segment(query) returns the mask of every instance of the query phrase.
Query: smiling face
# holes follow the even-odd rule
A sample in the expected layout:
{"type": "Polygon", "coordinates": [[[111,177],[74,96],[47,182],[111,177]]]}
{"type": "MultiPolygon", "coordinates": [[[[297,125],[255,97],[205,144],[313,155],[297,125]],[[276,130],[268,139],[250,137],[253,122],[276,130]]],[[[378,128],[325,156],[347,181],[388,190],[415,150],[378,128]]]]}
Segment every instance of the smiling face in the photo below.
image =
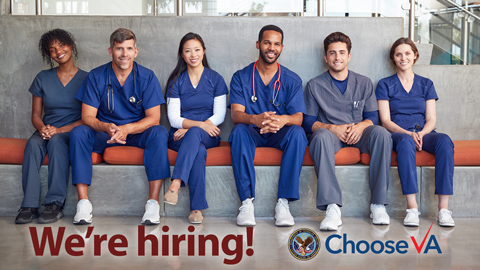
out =
{"type": "Polygon", "coordinates": [[[122,70],[130,70],[133,66],[134,60],[138,53],[138,48],[136,48],[134,39],[125,40],[125,41],[121,43],[115,42],[113,47],[108,49],[109,53],[112,58],[113,64],[118,68],[122,70]]]}
{"type": "Polygon", "coordinates": [[[395,50],[393,58],[395,64],[399,70],[405,71],[411,69],[415,62],[417,58],[417,54],[413,52],[412,47],[408,44],[401,44],[395,48],[395,50]]]}
{"type": "Polygon", "coordinates": [[[72,55],[72,46],[66,44],[57,40],[55,40],[50,44],[49,49],[50,57],[56,62],[60,65],[68,62],[73,60],[72,55]]]}
{"type": "Polygon", "coordinates": [[[263,33],[263,37],[261,41],[257,41],[256,47],[259,49],[261,59],[267,64],[272,64],[276,62],[281,53],[283,49],[282,38],[282,34],[276,31],[268,30],[263,33]]]}
{"type": "Polygon", "coordinates": [[[342,42],[335,42],[328,45],[328,49],[326,55],[324,55],[324,59],[328,66],[331,73],[340,73],[346,70],[348,63],[351,59],[351,55],[348,51],[346,43],[342,42]]]}
{"type": "Polygon", "coordinates": [[[203,66],[203,63],[202,63],[205,52],[202,45],[200,41],[196,39],[191,39],[184,43],[182,51],[182,57],[186,63],[189,68],[194,68],[199,66],[203,66]]]}

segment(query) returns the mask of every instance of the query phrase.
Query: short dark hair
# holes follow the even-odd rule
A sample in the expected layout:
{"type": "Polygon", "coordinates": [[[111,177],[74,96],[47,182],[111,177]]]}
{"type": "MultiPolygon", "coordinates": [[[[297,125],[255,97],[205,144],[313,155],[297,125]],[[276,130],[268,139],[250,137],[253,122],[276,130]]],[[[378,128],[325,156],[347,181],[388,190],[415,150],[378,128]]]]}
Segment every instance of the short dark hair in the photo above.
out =
{"type": "Polygon", "coordinates": [[[116,41],[118,43],[122,43],[126,40],[130,40],[133,39],[134,41],[135,47],[136,45],[136,37],[134,33],[130,30],[125,28],[118,28],[111,34],[110,39],[110,48],[113,48],[116,41]]]}
{"type": "Polygon", "coordinates": [[[324,49],[325,55],[327,54],[329,45],[333,43],[339,42],[346,43],[348,53],[350,53],[352,45],[350,38],[345,34],[341,32],[334,32],[327,36],[324,41],[324,49]]]}
{"type": "Polygon", "coordinates": [[[401,37],[394,42],[390,50],[390,58],[393,64],[395,65],[394,57],[395,49],[400,45],[405,44],[409,45],[416,56],[416,57],[414,60],[414,64],[415,64],[419,57],[419,53],[417,48],[415,44],[410,38],[406,37],[401,37]]]}
{"type": "Polygon", "coordinates": [[[261,42],[263,38],[263,35],[265,31],[269,31],[272,30],[280,33],[282,37],[281,39],[281,43],[283,44],[284,34],[283,35],[283,30],[279,27],[275,25],[267,25],[263,27],[262,28],[259,33],[258,37],[258,41],[261,42]]]}
{"type": "Polygon", "coordinates": [[[75,40],[72,34],[65,30],[61,29],[54,29],[43,34],[40,39],[38,46],[40,52],[41,52],[43,60],[53,68],[54,64],[50,55],[50,45],[55,41],[60,42],[72,47],[72,54],[77,60],[78,54],[75,43],[75,40]]]}

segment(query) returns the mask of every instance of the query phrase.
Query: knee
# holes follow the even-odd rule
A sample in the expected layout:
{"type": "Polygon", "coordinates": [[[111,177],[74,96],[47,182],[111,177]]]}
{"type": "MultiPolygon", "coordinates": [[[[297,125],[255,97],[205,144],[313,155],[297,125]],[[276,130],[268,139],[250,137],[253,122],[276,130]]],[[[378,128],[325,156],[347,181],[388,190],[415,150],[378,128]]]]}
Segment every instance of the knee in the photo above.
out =
{"type": "Polygon", "coordinates": [[[249,126],[245,124],[241,123],[240,124],[236,124],[232,130],[231,133],[229,140],[231,142],[237,139],[239,139],[249,135],[249,126]]]}
{"type": "Polygon", "coordinates": [[[185,137],[189,137],[191,136],[200,138],[202,137],[202,133],[205,132],[202,128],[198,127],[193,127],[189,128],[185,135],[185,137]]]}
{"type": "Polygon", "coordinates": [[[305,142],[305,145],[309,142],[307,141],[304,129],[302,127],[295,125],[290,126],[289,132],[291,137],[291,138],[295,139],[301,142],[305,142]]]}
{"type": "Polygon", "coordinates": [[[83,140],[87,138],[89,134],[92,129],[89,127],[85,125],[79,125],[72,129],[69,136],[72,141],[74,142],[83,140]]]}
{"type": "Polygon", "coordinates": [[[372,127],[371,136],[373,138],[377,141],[381,141],[392,144],[392,137],[390,132],[384,128],[385,127],[375,125],[375,126],[372,127]]]}
{"type": "Polygon", "coordinates": [[[51,150],[62,149],[68,149],[68,144],[69,146],[68,140],[68,136],[65,136],[67,135],[62,133],[60,134],[56,134],[51,137],[47,146],[48,151],[50,154],[51,150]]]}
{"type": "Polygon", "coordinates": [[[37,139],[37,138],[33,136],[27,141],[24,152],[25,155],[31,153],[38,153],[42,151],[43,139],[37,139]]]}
{"type": "Polygon", "coordinates": [[[332,136],[336,136],[334,134],[329,131],[325,129],[317,129],[312,135],[310,143],[311,148],[322,147],[326,145],[333,145],[334,143],[332,136]]]}
{"type": "Polygon", "coordinates": [[[396,140],[397,140],[396,145],[396,152],[407,151],[416,151],[416,147],[415,143],[413,139],[410,135],[406,134],[398,134],[396,140]]]}
{"type": "Polygon", "coordinates": [[[438,148],[443,149],[452,149],[454,148],[454,144],[450,137],[446,134],[441,133],[437,133],[437,142],[438,148]]]}
{"type": "Polygon", "coordinates": [[[147,129],[148,135],[149,138],[153,138],[157,140],[164,140],[166,143],[168,139],[168,132],[165,127],[164,127],[160,125],[156,125],[147,129]]]}

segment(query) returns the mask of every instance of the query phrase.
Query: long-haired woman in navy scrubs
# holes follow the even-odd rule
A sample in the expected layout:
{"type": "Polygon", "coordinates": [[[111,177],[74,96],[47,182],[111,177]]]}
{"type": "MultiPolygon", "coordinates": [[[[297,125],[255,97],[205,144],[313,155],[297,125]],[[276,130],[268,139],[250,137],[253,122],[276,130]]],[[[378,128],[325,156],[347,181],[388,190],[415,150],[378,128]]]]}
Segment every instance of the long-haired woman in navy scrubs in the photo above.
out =
{"type": "Polygon", "coordinates": [[[188,219],[190,223],[200,223],[204,220],[200,210],[208,208],[205,192],[205,183],[206,149],[218,146],[220,142],[220,130],[217,126],[224,121],[226,110],[226,96],[228,90],[223,78],[216,72],[210,69],[205,52],[205,46],[201,37],[194,33],[188,33],[181,39],[178,51],[178,60],[177,65],[168,78],[166,90],[168,119],[172,128],[169,134],[168,147],[178,152],[176,161],[172,176],[172,182],[164,197],[164,202],[173,205],[177,203],[179,188],[188,184],[190,189],[190,207],[191,211],[188,219]]]}
{"type": "Polygon", "coordinates": [[[50,223],[56,221],[63,216],[62,210],[66,197],[69,178],[69,134],[73,127],[81,124],[81,102],[75,99],[75,95],[88,73],[77,68],[74,63],[73,58],[77,56],[77,52],[73,36],[67,31],[60,29],[54,29],[42,35],[38,46],[44,60],[50,65],[50,69],[41,71],[34,80],[29,90],[32,95],[32,112],[31,121],[36,130],[26,144],[22,168],[22,182],[24,197],[18,214],[15,221],[18,224],[30,223],[37,216],[39,223],[50,223]],[[45,208],[40,216],[38,217],[38,210],[41,191],[41,187],[39,170],[47,153],[49,161],[48,172],[48,190],[44,202],[45,208]],[[54,61],[59,65],[54,68],[54,61]]]}
{"type": "Polygon", "coordinates": [[[390,52],[390,58],[397,68],[397,73],[379,81],[376,91],[378,101],[381,124],[392,133],[393,144],[394,149],[397,153],[398,170],[403,193],[406,197],[407,203],[407,213],[403,224],[407,226],[419,226],[419,216],[418,205],[416,201],[416,194],[418,190],[416,167],[416,151],[426,151],[435,155],[435,192],[438,196],[438,225],[451,227],[455,225],[452,214],[448,209],[449,195],[453,195],[454,151],[454,144],[447,134],[435,132],[436,118],[436,102],[438,98],[433,83],[430,79],[414,74],[412,68],[419,56],[417,48],[412,40],[408,38],[399,38],[392,46],[390,52]]]}

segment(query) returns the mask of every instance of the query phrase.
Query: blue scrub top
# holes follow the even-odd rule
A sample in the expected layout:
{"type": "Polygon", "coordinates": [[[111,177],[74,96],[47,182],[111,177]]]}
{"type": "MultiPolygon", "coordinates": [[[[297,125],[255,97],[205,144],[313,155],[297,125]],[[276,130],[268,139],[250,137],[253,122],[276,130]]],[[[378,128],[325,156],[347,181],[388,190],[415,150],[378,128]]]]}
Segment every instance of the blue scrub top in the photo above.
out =
{"type": "Polygon", "coordinates": [[[171,98],[180,98],[181,117],[191,120],[198,121],[204,121],[210,118],[213,114],[214,98],[228,93],[228,90],[224,80],[218,73],[205,67],[199,82],[195,89],[191,82],[187,71],[185,71],[180,75],[172,88],[168,89],[167,96],[171,98]]]}
{"type": "Polygon", "coordinates": [[[123,87],[121,87],[113,70],[110,62],[94,69],[89,73],[87,78],[82,86],[77,93],[76,98],[86,104],[98,109],[97,117],[100,121],[108,123],[113,123],[117,125],[123,125],[140,121],[141,119],[145,118],[145,110],[165,103],[162,93],[161,87],[155,74],[150,70],[134,62],[134,67],[124,83],[123,87]],[[133,72],[135,72],[135,102],[131,103],[129,100],[134,91],[134,79],[133,72]],[[113,90],[113,97],[107,90],[110,76],[110,85],[113,90]],[[110,109],[114,108],[111,113],[107,104],[110,97],[110,109]]]}
{"type": "Polygon", "coordinates": [[[274,84],[279,75],[278,70],[268,85],[265,86],[257,69],[255,71],[255,91],[257,98],[257,102],[252,102],[251,98],[253,94],[252,83],[252,74],[254,63],[252,63],[243,69],[236,72],[233,76],[230,85],[230,97],[229,108],[233,103],[245,106],[245,113],[250,114],[257,115],[267,111],[275,111],[279,115],[291,115],[299,112],[306,113],[301,79],[298,75],[283,66],[280,66],[281,71],[280,78],[280,88],[275,103],[276,107],[271,103],[273,93],[277,94],[278,82],[274,91],[274,84]]]}
{"type": "Polygon", "coordinates": [[[402,128],[409,131],[413,131],[416,125],[420,125],[421,129],[424,127],[425,121],[426,101],[432,99],[438,100],[438,97],[434,87],[433,82],[429,79],[415,74],[414,81],[410,92],[405,91],[396,73],[395,75],[380,80],[376,89],[376,96],[378,100],[389,100],[391,119],[392,121],[402,128]]]}
{"type": "Polygon", "coordinates": [[[73,123],[81,119],[81,103],[74,97],[82,84],[88,73],[80,69],[77,72],[67,85],[65,87],[57,76],[57,68],[40,71],[30,86],[29,91],[31,94],[42,98],[44,115],[43,118],[44,125],[50,125],[59,128],[73,123]]]}

